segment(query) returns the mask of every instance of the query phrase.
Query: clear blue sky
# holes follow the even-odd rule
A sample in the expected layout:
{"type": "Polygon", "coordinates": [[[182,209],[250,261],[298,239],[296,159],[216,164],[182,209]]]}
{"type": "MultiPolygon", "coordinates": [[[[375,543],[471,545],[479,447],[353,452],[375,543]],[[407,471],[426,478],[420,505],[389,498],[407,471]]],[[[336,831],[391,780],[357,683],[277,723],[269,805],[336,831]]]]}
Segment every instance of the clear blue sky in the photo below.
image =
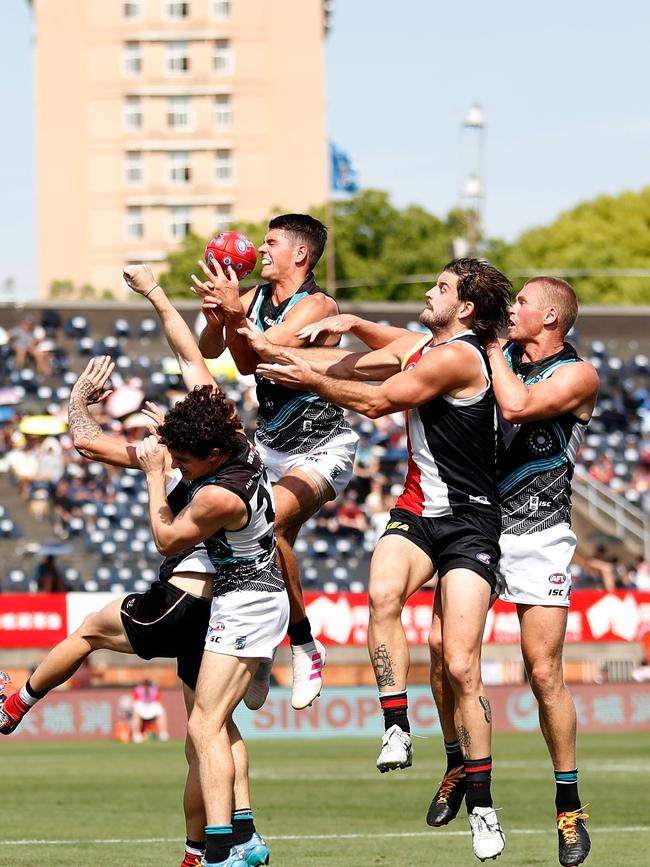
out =
{"type": "MultiPolygon", "coordinates": [[[[484,225],[488,235],[511,239],[528,227],[550,222],[562,211],[601,193],[617,193],[650,185],[650,101],[647,40],[650,29],[650,4],[642,0],[562,0],[490,0],[459,0],[443,3],[433,0],[336,0],[332,31],[328,39],[328,125],[331,138],[352,157],[362,186],[386,189],[399,207],[414,202],[441,216],[457,203],[461,122],[472,103],[481,103],[486,117],[484,172],[484,225]]],[[[15,278],[18,296],[29,297],[35,292],[34,160],[33,125],[32,27],[26,0],[2,0],[3,45],[0,84],[4,117],[0,149],[3,226],[0,236],[0,299],[8,276],[15,278]]],[[[469,140],[465,141],[466,168],[470,162],[469,140]]]]}

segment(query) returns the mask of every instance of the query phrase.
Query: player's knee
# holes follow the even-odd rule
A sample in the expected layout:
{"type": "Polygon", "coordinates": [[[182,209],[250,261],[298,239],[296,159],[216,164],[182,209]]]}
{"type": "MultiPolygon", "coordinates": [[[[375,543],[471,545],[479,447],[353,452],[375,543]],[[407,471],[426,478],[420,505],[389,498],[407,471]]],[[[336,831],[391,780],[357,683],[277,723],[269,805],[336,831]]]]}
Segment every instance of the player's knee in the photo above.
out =
{"type": "Polygon", "coordinates": [[[480,679],[480,666],[475,658],[473,654],[455,653],[445,659],[445,667],[452,689],[457,693],[471,693],[477,689],[480,679]]]}
{"type": "Polygon", "coordinates": [[[564,685],[562,669],[556,662],[550,659],[543,659],[535,662],[529,668],[529,677],[531,688],[536,696],[543,700],[546,696],[550,696],[562,689],[564,685]]]}
{"type": "Polygon", "coordinates": [[[83,621],[77,632],[78,635],[90,644],[93,649],[100,647],[102,642],[103,632],[103,622],[100,613],[95,612],[86,616],[83,621]]]}
{"type": "Polygon", "coordinates": [[[441,631],[433,626],[429,633],[428,640],[430,655],[432,662],[438,665],[442,664],[443,649],[442,644],[442,636],[441,631]]]}
{"type": "Polygon", "coordinates": [[[400,618],[403,605],[403,599],[399,588],[395,586],[381,583],[373,586],[372,582],[369,588],[368,596],[370,615],[374,620],[382,620],[400,618]]]}

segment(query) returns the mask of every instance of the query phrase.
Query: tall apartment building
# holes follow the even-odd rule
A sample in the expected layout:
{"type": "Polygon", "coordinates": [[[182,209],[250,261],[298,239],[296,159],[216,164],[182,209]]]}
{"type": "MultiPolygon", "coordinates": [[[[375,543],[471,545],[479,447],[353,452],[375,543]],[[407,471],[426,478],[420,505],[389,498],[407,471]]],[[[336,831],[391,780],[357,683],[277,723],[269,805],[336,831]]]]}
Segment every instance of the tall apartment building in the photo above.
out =
{"type": "Polygon", "coordinates": [[[325,120],[324,41],[328,2],[311,0],[34,0],[36,77],[39,296],[46,296],[53,280],[67,280],[121,293],[120,269],[126,261],[160,262],[191,231],[207,238],[234,220],[261,220],[273,209],[302,211],[326,201],[328,178],[325,120]]]}

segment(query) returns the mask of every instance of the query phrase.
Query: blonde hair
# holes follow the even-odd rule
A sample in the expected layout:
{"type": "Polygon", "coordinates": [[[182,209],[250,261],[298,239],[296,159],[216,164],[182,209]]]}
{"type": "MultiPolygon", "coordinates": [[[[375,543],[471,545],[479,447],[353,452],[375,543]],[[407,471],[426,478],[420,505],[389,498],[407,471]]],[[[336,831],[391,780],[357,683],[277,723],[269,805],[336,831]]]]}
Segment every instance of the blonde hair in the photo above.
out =
{"type": "Polygon", "coordinates": [[[571,330],[577,318],[578,312],[578,303],[576,295],[570,284],[560,278],[540,276],[532,278],[526,282],[525,286],[536,285],[540,288],[543,306],[552,306],[556,308],[558,319],[558,324],[563,337],[571,330]]]}

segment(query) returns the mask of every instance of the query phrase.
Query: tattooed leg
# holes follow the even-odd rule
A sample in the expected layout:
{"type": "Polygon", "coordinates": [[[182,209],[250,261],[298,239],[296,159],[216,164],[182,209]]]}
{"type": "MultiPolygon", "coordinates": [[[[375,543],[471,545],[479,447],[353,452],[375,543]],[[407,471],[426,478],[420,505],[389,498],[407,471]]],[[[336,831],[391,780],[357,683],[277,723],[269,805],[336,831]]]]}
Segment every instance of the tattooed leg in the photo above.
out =
{"type": "Polygon", "coordinates": [[[385,644],[377,646],[372,655],[372,663],[375,673],[377,684],[380,690],[383,688],[395,686],[395,680],[393,670],[393,666],[390,654],[385,644]]]}

